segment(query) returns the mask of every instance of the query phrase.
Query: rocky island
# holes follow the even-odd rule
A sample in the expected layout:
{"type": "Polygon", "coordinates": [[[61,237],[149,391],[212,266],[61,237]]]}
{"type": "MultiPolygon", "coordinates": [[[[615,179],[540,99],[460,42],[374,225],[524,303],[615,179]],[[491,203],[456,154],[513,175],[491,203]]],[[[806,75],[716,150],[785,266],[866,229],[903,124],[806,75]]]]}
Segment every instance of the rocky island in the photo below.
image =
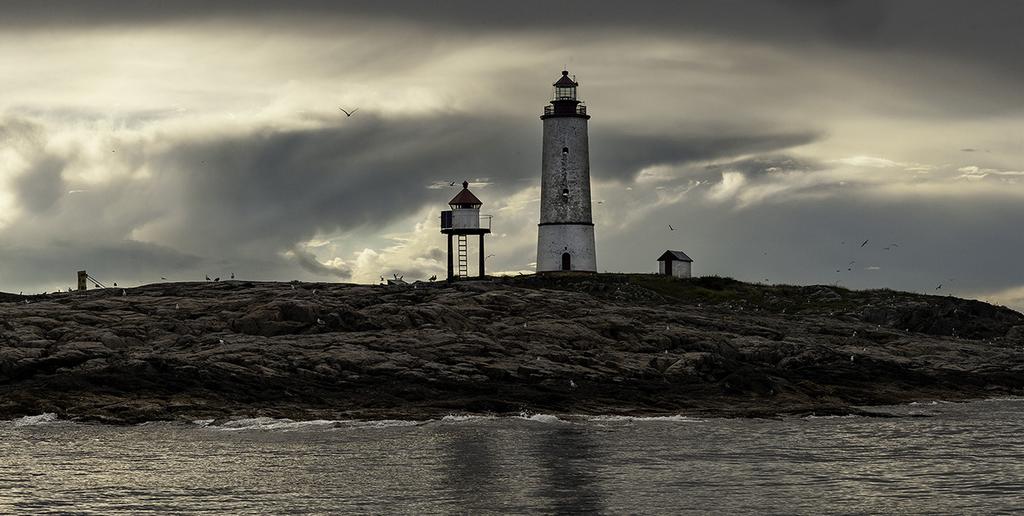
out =
{"type": "Polygon", "coordinates": [[[594,274],[574,276],[526,276],[457,282],[386,286],[241,281],[155,284],[135,288],[30,296],[0,296],[0,419],[51,412],[68,419],[124,424],[146,421],[265,416],[299,419],[424,419],[456,413],[523,413],[732,416],[859,413],[867,406],[933,399],[950,400],[1024,394],[1024,314],[978,301],[883,290],[853,291],[833,286],[754,285],[716,276],[683,280],[651,275],[594,274]]]}

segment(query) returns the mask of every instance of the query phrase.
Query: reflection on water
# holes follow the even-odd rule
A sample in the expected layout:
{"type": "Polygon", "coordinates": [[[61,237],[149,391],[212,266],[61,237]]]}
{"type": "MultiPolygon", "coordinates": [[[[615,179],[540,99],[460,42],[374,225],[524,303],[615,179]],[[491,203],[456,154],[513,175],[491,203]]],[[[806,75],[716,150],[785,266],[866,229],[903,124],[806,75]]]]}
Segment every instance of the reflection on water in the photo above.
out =
{"type": "Polygon", "coordinates": [[[595,472],[601,460],[599,448],[589,436],[586,427],[563,422],[541,423],[524,423],[517,421],[498,431],[490,424],[454,426],[445,429],[445,441],[438,451],[442,455],[444,483],[455,506],[467,513],[475,514],[494,511],[499,508],[525,510],[541,505],[545,511],[554,513],[599,512],[603,509],[595,472]]]}
{"type": "Polygon", "coordinates": [[[537,494],[551,502],[551,511],[558,513],[585,512],[592,513],[602,511],[601,495],[597,491],[598,482],[595,473],[602,460],[598,448],[587,432],[585,427],[569,426],[559,426],[539,434],[536,442],[538,459],[545,472],[543,480],[537,487],[537,494]]]}
{"type": "Polygon", "coordinates": [[[494,442],[484,436],[480,428],[471,428],[448,433],[449,440],[440,451],[443,455],[445,483],[451,494],[454,505],[467,513],[476,514],[492,510],[495,497],[504,487],[499,481],[498,470],[494,454],[494,442]]]}
{"type": "Polygon", "coordinates": [[[330,513],[704,513],[993,513],[1017,511],[1024,486],[1024,443],[1018,436],[1024,425],[1024,402],[1005,400],[964,404],[919,405],[891,408],[907,416],[893,419],[835,418],[781,420],[634,420],[610,418],[456,418],[427,422],[323,422],[314,424],[272,420],[249,420],[222,427],[162,424],[123,427],[71,424],[47,416],[0,423],[0,513],[31,514],[60,513],[135,514],[157,511],[227,514],[330,513]]]}

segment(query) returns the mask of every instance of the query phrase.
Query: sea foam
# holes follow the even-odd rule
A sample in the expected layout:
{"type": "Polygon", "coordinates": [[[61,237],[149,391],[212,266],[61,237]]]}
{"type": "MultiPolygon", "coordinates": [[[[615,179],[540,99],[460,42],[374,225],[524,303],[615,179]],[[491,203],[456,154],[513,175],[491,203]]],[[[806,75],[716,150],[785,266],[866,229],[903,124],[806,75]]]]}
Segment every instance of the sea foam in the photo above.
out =
{"type": "Polygon", "coordinates": [[[561,419],[556,416],[548,414],[533,414],[521,413],[517,418],[533,422],[542,423],[570,423],[568,421],[561,419]]]}
{"type": "Polygon", "coordinates": [[[218,425],[207,424],[202,426],[219,430],[228,431],[260,430],[273,431],[290,431],[322,428],[334,426],[336,422],[329,420],[319,420],[299,421],[283,418],[258,417],[254,418],[239,419],[227,421],[218,425]]]}
{"type": "Polygon", "coordinates": [[[599,415],[595,416],[581,416],[584,420],[592,422],[671,422],[694,423],[706,423],[708,420],[680,415],[658,416],[635,416],[613,415],[599,415]]]}
{"type": "Polygon", "coordinates": [[[12,420],[14,426],[18,427],[31,426],[36,426],[54,423],[60,420],[54,413],[44,413],[36,416],[26,416],[12,420]]]}
{"type": "Polygon", "coordinates": [[[386,428],[414,426],[424,424],[424,421],[404,420],[317,420],[299,421],[283,418],[258,417],[232,420],[218,424],[214,424],[215,420],[210,419],[196,420],[192,423],[201,427],[224,431],[287,431],[310,430],[324,430],[348,428],[386,428]]]}

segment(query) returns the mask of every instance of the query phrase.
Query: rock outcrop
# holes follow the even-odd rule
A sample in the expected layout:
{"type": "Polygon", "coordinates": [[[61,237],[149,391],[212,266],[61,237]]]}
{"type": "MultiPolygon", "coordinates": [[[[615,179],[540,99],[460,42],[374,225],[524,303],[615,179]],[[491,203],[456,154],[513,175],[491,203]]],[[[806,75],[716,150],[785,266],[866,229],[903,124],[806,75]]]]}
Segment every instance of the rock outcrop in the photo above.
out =
{"type": "Polygon", "coordinates": [[[64,417],[117,423],[259,415],[298,418],[425,418],[448,414],[528,412],[758,416],[792,413],[849,413],[859,406],[938,398],[951,399],[1024,394],[1024,315],[976,301],[889,291],[853,291],[827,286],[763,286],[719,278],[680,280],[648,275],[588,275],[584,276],[530,276],[466,282],[384,286],[250,282],[156,284],[135,288],[33,296],[0,295],[0,419],[50,412],[64,417]]]}

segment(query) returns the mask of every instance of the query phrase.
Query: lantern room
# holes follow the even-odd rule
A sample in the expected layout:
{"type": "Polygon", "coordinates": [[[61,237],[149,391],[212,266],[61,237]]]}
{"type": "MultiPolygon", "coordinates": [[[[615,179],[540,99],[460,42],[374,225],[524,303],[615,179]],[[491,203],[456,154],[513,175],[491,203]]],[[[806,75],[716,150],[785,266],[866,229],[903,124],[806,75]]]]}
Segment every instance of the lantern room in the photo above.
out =
{"type": "Polygon", "coordinates": [[[577,101],[577,91],[578,83],[569,77],[569,72],[563,69],[561,78],[553,84],[554,90],[553,101],[577,101]]]}

